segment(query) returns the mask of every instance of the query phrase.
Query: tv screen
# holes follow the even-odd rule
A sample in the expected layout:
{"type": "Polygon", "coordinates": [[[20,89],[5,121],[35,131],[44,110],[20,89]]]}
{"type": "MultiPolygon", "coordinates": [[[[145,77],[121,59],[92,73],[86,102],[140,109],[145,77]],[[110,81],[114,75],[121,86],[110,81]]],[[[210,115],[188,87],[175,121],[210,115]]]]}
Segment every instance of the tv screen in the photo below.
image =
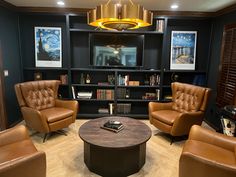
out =
{"type": "Polygon", "coordinates": [[[91,55],[90,62],[92,66],[101,67],[138,67],[142,66],[143,44],[143,40],[144,36],[143,35],[125,34],[92,34],[90,37],[90,53],[91,55]]]}
{"type": "Polygon", "coordinates": [[[124,46],[116,48],[103,46],[96,46],[94,47],[94,51],[93,64],[96,66],[117,66],[136,67],[137,65],[137,47],[126,47],[124,46]]]}

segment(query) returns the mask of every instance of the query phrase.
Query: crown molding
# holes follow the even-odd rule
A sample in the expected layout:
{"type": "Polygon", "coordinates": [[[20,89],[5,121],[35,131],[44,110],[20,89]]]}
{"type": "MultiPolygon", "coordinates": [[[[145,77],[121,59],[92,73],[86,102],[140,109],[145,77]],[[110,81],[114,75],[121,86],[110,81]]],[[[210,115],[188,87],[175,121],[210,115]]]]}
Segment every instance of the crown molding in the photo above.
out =
{"type": "Polygon", "coordinates": [[[3,0],[0,0],[0,6],[1,6],[8,9],[13,11],[17,11],[18,9],[18,7],[14,5],[3,0]]]}
{"type": "Polygon", "coordinates": [[[18,7],[18,12],[27,13],[46,13],[63,14],[86,14],[87,12],[88,11],[92,9],[84,8],[65,8],[49,7],[18,7]]]}
{"type": "Polygon", "coordinates": [[[189,17],[212,17],[214,14],[214,12],[207,12],[191,11],[153,11],[152,10],[153,14],[154,17],[159,16],[178,16],[182,17],[180,16],[189,17]]]}
{"type": "MultiPolygon", "coordinates": [[[[2,6],[8,9],[19,12],[24,13],[40,13],[67,14],[84,15],[91,9],[87,8],[67,8],[47,7],[32,7],[16,6],[3,0],[0,0],[0,6],[2,6]]],[[[236,11],[236,3],[234,4],[219,10],[215,12],[209,12],[189,11],[152,11],[154,15],[154,17],[157,16],[166,16],[193,17],[215,17],[223,15],[229,13],[233,11],[236,11]]]]}
{"type": "Polygon", "coordinates": [[[236,11],[236,3],[232,5],[231,5],[220,10],[216,11],[214,16],[219,16],[229,13],[233,11],[236,11]]]}

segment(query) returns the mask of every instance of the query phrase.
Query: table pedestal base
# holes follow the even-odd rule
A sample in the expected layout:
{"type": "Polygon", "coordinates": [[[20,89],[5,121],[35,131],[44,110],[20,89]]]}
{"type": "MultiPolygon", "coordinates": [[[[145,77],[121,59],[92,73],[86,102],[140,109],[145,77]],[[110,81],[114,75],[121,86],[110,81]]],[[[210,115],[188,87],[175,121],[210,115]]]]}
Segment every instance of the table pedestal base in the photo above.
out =
{"type": "Polygon", "coordinates": [[[140,144],[139,145],[125,148],[111,148],[101,147],[89,144],[89,143],[84,142],[84,161],[87,166],[89,170],[95,173],[104,177],[122,177],[130,175],[139,171],[145,163],[146,151],[146,143],[140,144]]]}

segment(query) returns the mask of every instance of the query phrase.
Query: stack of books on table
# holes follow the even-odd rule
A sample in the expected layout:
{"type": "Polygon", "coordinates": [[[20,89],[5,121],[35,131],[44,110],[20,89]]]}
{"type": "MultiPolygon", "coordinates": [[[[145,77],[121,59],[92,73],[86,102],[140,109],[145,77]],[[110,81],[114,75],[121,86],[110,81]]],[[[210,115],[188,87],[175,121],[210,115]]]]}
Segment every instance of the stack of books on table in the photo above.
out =
{"type": "Polygon", "coordinates": [[[124,127],[122,123],[118,121],[110,120],[108,121],[101,126],[101,128],[112,131],[117,133],[117,132],[121,131],[124,127]]]}

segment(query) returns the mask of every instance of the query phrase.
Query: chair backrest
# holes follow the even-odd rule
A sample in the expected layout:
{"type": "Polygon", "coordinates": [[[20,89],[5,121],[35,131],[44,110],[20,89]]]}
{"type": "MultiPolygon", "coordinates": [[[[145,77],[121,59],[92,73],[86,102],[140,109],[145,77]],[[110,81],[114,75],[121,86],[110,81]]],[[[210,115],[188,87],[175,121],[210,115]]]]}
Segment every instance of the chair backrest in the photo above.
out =
{"type": "Polygon", "coordinates": [[[173,109],[180,112],[195,112],[200,110],[201,111],[205,111],[207,102],[208,100],[210,90],[211,89],[184,83],[175,82],[171,84],[172,90],[172,98],[173,104],[172,109],[173,109]]]}
{"type": "Polygon", "coordinates": [[[21,83],[16,84],[15,87],[16,94],[18,102],[21,108],[22,107],[24,106],[29,107],[35,109],[40,110],[52,107],[56,106],[55,105],[55,100],[57,97],[58,89],[60,82],[61,81],[55,80],[42,80],[38,81],[32,81],[21,83]]]}

